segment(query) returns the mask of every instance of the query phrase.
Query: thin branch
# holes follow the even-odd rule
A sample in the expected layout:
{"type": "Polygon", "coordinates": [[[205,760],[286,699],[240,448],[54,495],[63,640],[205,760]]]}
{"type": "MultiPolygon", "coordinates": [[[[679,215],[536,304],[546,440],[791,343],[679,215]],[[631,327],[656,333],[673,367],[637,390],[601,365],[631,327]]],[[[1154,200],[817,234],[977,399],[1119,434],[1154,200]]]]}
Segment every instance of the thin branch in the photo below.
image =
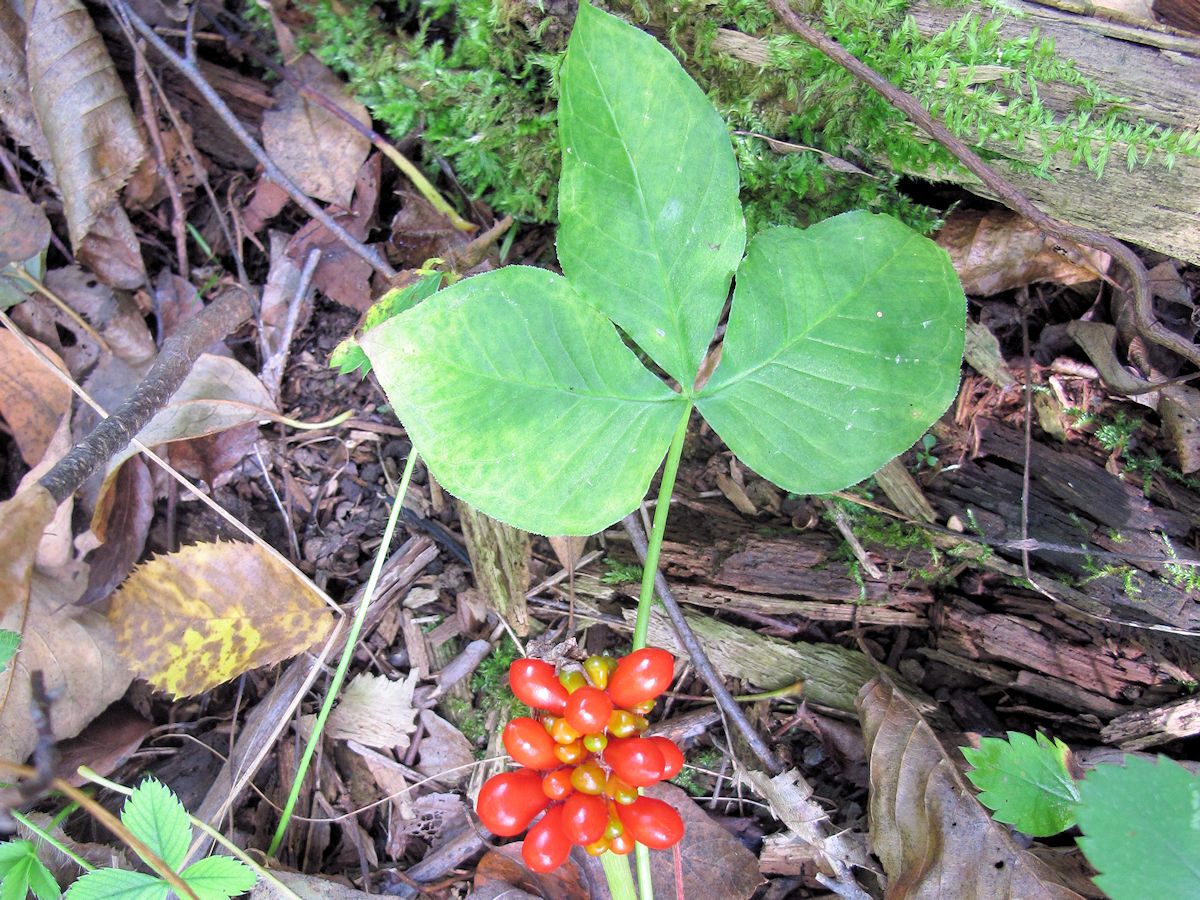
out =
{"type": "MultiPolygon", "coordinates": [[[[769,747],[750,722],[744,711],[726,687],[685,618],[661,571],[655,571],[654,587],[679,638],[697,672],[710,689],[718,706],[733,724],[764,768],[774,775],[783,771],[783,767],[769,747]]],[[[646,533],[636,512],[624,517],[622,523],[640,560],[644,561],[648,550],[646,533]]]]}
{"type": "Polygon", "coordinates": [[[127,21],[169,63],[193,84],[226,125],[263,168],[267,176],[285,190],[296,204],[340,240],[347,248],[369,264],[377,272],[389,280],[394,279],[397,273],[375,248],[369,247],[356,239],[305,193],[274,163],[266,152],[254,139],[200,72],[195,64],[177,53],[142,19],[133,11],[125,0],[108,0],[118,17],[127,21]]]}
{"type": "Polygon", "coordinates": [[[1074,224],[1062,222],[1044,213],[1023,194],[998,174],[964,143],[930,115],[914,97],[894,86],[827,36],[802,20],[788,5],[786,0],[770,0],[771,5],[786,26],[804,41],[847,70],[874,90],[938,142],[1005,204],[1035,224],[1045,233],[1060,240],[1090,246],[1108,253],[1124,267],[1132,279],[1134,319],[1137,329],[1151,341],[1176,353],[1200,367],[1200,347],[1167,329],[1155,318],[1148,274],[1140,259],[1128,246],[1112,237],[1074,224]]]}
{"type": "Polygon", "coordinates": [[[187,376],[196,360],[213,343],[222,339],[251,315],[251,303],[242,289],[236,288],[222,294],[167,340],[147,375],[115,412],[101,421],[38,481],[59,504],[73,494],[91,474],[100,468],[119,451],[164,407],[187,376]]]}

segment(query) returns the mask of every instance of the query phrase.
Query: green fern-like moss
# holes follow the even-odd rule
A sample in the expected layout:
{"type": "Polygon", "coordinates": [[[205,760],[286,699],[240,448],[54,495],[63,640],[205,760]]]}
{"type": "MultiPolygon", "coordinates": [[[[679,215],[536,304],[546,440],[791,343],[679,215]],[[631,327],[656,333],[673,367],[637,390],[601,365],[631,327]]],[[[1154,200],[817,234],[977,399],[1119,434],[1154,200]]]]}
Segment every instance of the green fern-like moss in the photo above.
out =
{"type": "MultiPolygon", "coordinates": [[[[313,0],[307,41],[318,56],[347,77],[358,96],[395,138],[419,131],[431,175],[445,159],[467,192],[522,220],[553,222],[559,166],[555,77],[570,25],[570,0],[405,0],[382,11],[368,0],[313,0]]],[[[924,232],[936,227],[938,214],[904,194],[897,172],[935,171],[956,165],[944,150],[919,136],[903,115],[816,51],[779,29],[765,0],[610,0],[606,6],[650,31],[678,56],[728,121],[742,172],[743,195],[750,232],[776,224],[806,225],[854,207],[892,213],[924,232]],[[748,61],[729,51],[730,32],[764,36],[760,61],[748,61]],[[783,150],[780,142],[811,149],[783,150]]],[[[1012,168],[1045,176],[1052,160],[1063,154],[1099,175],[1115,151],[1129,167],[1156,159],[1169,166],[1179,154],[1200,155],[1200,132],[1180,133],[1123,117],[1121,102],[1084,78],[1040,36],[1007,40],[1000,35],[1000,11],[988,19],[971,10],[940,35],[922,37],[902,0],[823,0],[816,16],[824,30],[871,67],[916,97],[978,149],[986,144],[1012,168]],[[1076,96],[1072,111],[1058,114],[1041,100],[1042,86],[1051,84],[1076,96]]]]}

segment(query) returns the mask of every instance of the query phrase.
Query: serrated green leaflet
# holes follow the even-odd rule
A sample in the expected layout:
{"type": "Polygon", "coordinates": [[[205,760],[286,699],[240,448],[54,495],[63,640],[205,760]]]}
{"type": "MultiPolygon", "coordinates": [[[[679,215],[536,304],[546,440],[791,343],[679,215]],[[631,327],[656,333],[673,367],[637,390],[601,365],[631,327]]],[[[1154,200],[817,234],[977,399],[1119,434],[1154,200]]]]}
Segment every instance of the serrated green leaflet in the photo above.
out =
{"type": "Polygon", "coordinates": [[[948,406],[958,389],[966,301],[948,257],[940,248],[890,217],[854,211],[803,230],[780,228],[759,234],[740,268],[720,364],[697,400],[698,408],[734,453],[759,474],[790,491],[807,494],[836,490],[863,479],[913,444],[948,406]]]}
{"type": "Polygon", "coordinates": [[[625,514],[639,503],[665,453],[686,400],[651,375],[622,342],[609,320],[579,300],[565,280],[544,270],[514,266],[463,281],[364,335],[363,342],[393,405],[430,468],[449,491],[496,518],[533,532],[556,534],[591,534],[625,514]]]}
{"type": "Polygon", "coordinates": [[[211,856],[200,860],[187,867],[181,874],[182,879],[195,891],[200,900],[224,900],[251,890],[257,881],[257,877],[254,871],[236,859],[224,856],[211,856]]]}
{"type": "Polygon", "coordinates": [[[712,339],[732,275],[745,246],[745,227],[738,194],[738,173],[727,128],[711,104],[671,54],[648,35],[582,2],[561,72],[560,129],[563,158],[559,205],[558,256],[564,272],[584,297],[616,322],[648,355],[686,388],[690,387],[704,353],[712,339]]]}
{"type": "Polygon", "coordinates": [[[38,900],[57,900],[60,896],[59,888],[50,872],[37,856],[35,845],[30,840],[16,840],[0,843],[0,900],[25,900],[31,890],[38,900]]]}
{"type": "Polygon", "coordinates": [[[154,876],[139,872],[117,869],[97,869],[85,874],[72,884],[65,896],[67,900],[165,900],[170,886],[164,881],[154,876]]]}
{"type": "Polygon", "coordinates": [[[1075,806],[1079,799],[1078,787],[1066,767],[1070,751],[1066,744],[1056,739],[1052,741],[1039,732],[1035,738],[1023,733],[1009,731],[1007,739],[983,738],[978,749],[963,747],[962,753],[972,767],[966,776],[980,791],[977,800],[993,812],[993,818],[1032,836],[1049,836],[1065,830],[1075,823],[1075,806]]]}
{"type": "Polygon", "coordinates": [[[692,389],[745,243],[733,151],[722,121],[669,53],[646,34],[582,3],[562,69],[560,119],[564,156],[557,251],[567,278],[516,266],[463,281],[368,332],[361,341],[391,402],[432,472],[446,488],[489,515],[533,532],[582,535],[602,529],[637,506],[693,400],[733,451],[760,474],[799,494],[835,490],[862,479],[911,445],[950,404],[958,384],[966,302],[945,252],[892,218],[852,213],[802,231],[780,228],[757,237],[741,265],[720,365],[698,397],[692,389]],[[649,372],[618,337],[613,322],[680,385],[673,391],[649,372]]]}
{"type": "Polygon", "coordinates": [[[0,673],[3,673],[14,656],[20,645],[20,634],[6,629],[0,629],[0,673]]]}
{"type": "Polygon", "coordinates": [[[1128,755],[1123,766],[1098,765],[1080,782],[1080,803],[1077,809],[1077,822],[1085,835],[1077,840],[1089,862],[1100,874],[1093,880],[1113,900],[1144,900],[1148,898],[1200,898],[1200,778],[1162,755],[1155,761],[1128,755]]]}
{"type": "Polygon", "coordinates": [[[184,861],[191,835],[190,821],[183,805],[167,787],[152,779],[147,779],[135,788],[125,804],[121,816],[122,822],[172,869],[177,869],[184,861]]]}

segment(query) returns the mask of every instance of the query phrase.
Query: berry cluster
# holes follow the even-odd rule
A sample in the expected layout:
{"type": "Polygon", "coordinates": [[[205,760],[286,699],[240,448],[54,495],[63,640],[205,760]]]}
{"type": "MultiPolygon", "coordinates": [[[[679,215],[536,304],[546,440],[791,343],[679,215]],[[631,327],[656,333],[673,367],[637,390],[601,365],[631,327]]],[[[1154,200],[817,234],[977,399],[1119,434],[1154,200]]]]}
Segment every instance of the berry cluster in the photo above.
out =
{"type": "Polygon", "coordinates": [[[673,677],[673,657],[663,649],[642,648],[619,660],[608,656],[590,656],[580,669],[565,670],[559,676],[552,665],[537,659],[517,659],[509,669],[512,693],[530,707],[548,712],[538,720],[524,716],[511,720],[503,732],[503,743],[511,758],[524,768],[494,776],[483,785],[475,807],[484,825],[497,836],[516,836],[542,811],[546,813],[525,838],[521,855],[534,872],[552,871],[565,861],[572,845],[584,846],[589,854],[629,854],[637,841],[653,849],[666,849],[680,841],[685,827],[678,813],[664,801],[639,795],[638,789],[675,776],[684,765],[680,749],[666,737],[640,737],[649,724],[645,717],[673,677]]]}

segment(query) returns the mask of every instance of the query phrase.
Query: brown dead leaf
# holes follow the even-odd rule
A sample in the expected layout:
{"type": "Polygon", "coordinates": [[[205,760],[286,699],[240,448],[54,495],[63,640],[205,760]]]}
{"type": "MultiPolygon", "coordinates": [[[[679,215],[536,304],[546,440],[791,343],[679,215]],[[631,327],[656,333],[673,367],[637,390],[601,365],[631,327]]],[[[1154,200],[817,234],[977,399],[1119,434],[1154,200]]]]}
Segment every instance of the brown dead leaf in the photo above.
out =
{"type": "MultiPolygon", "coordinates": [[[[353,741],[366,747],[407,749],[416,726],[417,711],[413,705],[413,693],[419,674],[413,670],[405,680],[391,681],[384,675],[360,674],[347,685],[327,722],[326,733],[330,738],[353,741]]],[[[316,717],[304,716],[306,720],[316,717]]]]}
{"type": "MultiPolygon", "coordinates": [[[[22,457],[31,467],[42,460],[51,441],[70,408],[71,389],[27,350],[10,331],[0,331],[0,415],[8,425],[22,457]]],[[[65,373],[66,367],[55,353],[43,344],[35,342],[39,349],[65,373]]]]}
{"type": "Polygon", "coordinates": [[[16,262],[22,262],[42,252],[49,245],[51,234],[49,222],[40,206],[21,195],[0,190],[0,267],[16,262]]]}
{"type": "Polygon", "coordinates": [[[34,562],[43,533],[54,517],[57,505],[47,490],[37,484],[19,492],[11,499],[0,503],[0,617],[7,616],[11,610],[23,610],[29,597],[30,583],[34,562]]]}
{"type": "Polygon", "coordinates": [[[585,883],[583,874],[571,857],[556,870],[546,873],[533,873],[526,868],[521,856],[520,843],[511,843],[491,850],[485,855],[476,868],[473,890],[468,900],[516,900],[522,896],[555,900],[588,900],[591,895],[585,883]]]}
{"type": "Polygon", "coordinates": [[[394,260],[400,268],[419,268],[428,260],[435,257],[448,258],[453,255],[453,251],[467,245],[470,240],[470,236],[454,226],[450,219],[417,193],[405,191],[398,191],[403,205],[391,221],[390,258],[394,260]]]}
{"type": "MultiPolygon", "coordinates": [[[[358,172],[371,149],[370,140],[361,132],[317,102],[303,95],[287,81],[281,81],[276,88],[277,106],[263,115],[262,127],[264,147],[276,164],[309,196],[343,208],[349,207],[358,172]]],[[[287,66],[289,74],[307,87],[319,92],[365,126],[370,126],[370,116],[365,107],[353,98],[343,81],[311,55],[306,54],[287,66]]]]}
{"type": "MultiPolygon", "coordinates": [[[[188,321],[203,310],[204,304],[192,283],[164,269],[154,281],[154,301],[159,323],[159,338],[164,341],[177,331],[182,324],[188,321]]],[[[218,344],[207,350],[214,353],[218,344]]]]}
{"type": "Polygon", "coordinates": [[[119,192],[139,164],[146,150],[120,78],[86,8],[76,0],[35,0],[28,5],[25,52],[30,94],[54,164],[54,179],[63,201],[72,245],[79,248],[99,217],[117,204],[119,192]]]}
{"type": "MultiPolygon", "coordinates": [[[[78,841],[65,834],[61,823],[56,825],[49,814],[32,812],[27,814],[28,820],[41,831],[55,839],[59,846],[64,846],[76,856],[81,857],[95,867],[128,869],[132,868],[124,852],[108,844],[85,842],[78,841]]],[[[54,845],[44,841],[39,834],[19,823],[17,836],[33,841],[39,860],[43,861],[61,886],[68,886],[78,879],[84,870],[70,857],[63,853],[54,845]]]]}
{"type": "Polygon", "coordinates": [[[328,634],[333,622],[315,588],[255,544],[218,542],[193,545],[172,554],[160,556],[138,567],[113,598],[108,617],[116,629],[118,650],[139,677],[176,697],[197,695],[250,670],[280,662],[319,642],[328,634]]]}
{"type": "Polygon", "coordinates": [[[115,288],[133,290],[143,285],[147,279],[139,238],[123,207],[115,204],[100,212],[88,234],[76,249],[76,259],[95,274],[100,281],[115,288]]]}
{"type": "Polygon", "coordinates": [[[961,210],[952,214],[934,239],[947,251],[968,295],[989,296],[1036,282],[1050,282],[1067,285],[1094,281],[1107,270],[1110,260],[1108,254],[1075,245],[1066,248],[1065,255],[1055,250],[1061,243],[1047,237],[1029,221],[1007,210],[961,210]]]}
{"type": "MultiPolygon", "coordinates": [[[[373,295],[370,284],[372,269],[368,263],[347,248],[343,242],[313,219],[299,230],[287,244],[287,254],[301,264],[311,248],[321,248],[322,256],[313,277],[313,286],[337,302],[360,311],[366,311],[372,303],[373,295]]],[[[363,165],[358,174],[353,201],[349,212],[334,214],[335,220],[357,239],[364,240],[375,218],[381,172],[381,157],[375,153],[363,165]]]]}
{"type": "Polygon", "coordinates": [[[154,723],[142,716],[126,703],[118,702],[108,707],[78,735],[60,743],[57,748],[59,771],[66,780],[79,787],[88,781],[76,771],[85,764],[100,776],[107,776],[116,770],[135,753],[154,727],[154,723]]]}
{"type": "Polygon", "coordinates": [[[423,775],[434,777],[438,783],[448,786],[458,785],[470,776],[470,768],[475,762],[474,749],[469,740],[452,724],[429,710],[421,710],[420,722],[425,732],[420,744],[419,762],[417,768],[423,775]]]}
{"type": "Polygon", "coordinates": [[[957,767],[912,703],[886,679],[874,678],[863,687],[857,698],[870,767],[869,823],[873,848],[889,879],[887,898],[1001,897],[1076,899],[1079,895],[1054,881],[1052,871],[1033,855],[1015,844],[1006,825],[997,824],[977,801],[957,767]]]}
{"type": "Polygon", "coordinates": [[[263,878],[259,879],[250,895],[250,900],[291,900],[295,895],[304,900],[375,900],[378,894],[368,894],[353,888],[325,878],[293,872],[274,869],[271,874],[288,888],[293,893],[289,894],[280,891],[270,880],[263,878]]]}
{"type": "Polygon", "coordinates": [[[126,461],[116,473],[112,490],[103,492],[100,499],[104,502],[93,512],[91,531],[102,543],[91,554],[88,560],[90,568],[87,588],[80,600],[80,605],[89,605],[106,599],[127,576],[142,554],[148,535],[154,509],[154,490],[149,468],[141,458],[135,457],[126,461]]]}
{"type": "Polygon", "coordinates": [[[246,229],[251,233],[258,233],[272,219],[282,211],[290,199],[287,191],[263,175],[254,186],[253,193],[241,212],[246,229]]]}
{"type": "Polygon", "coordinates": [[[30,676],[34,670],[42,671],[47,692],[53,699],[51,720],[53,735],[59,739],[75,736],[111,703],[123,696],[132,676],[115,652],[111,625],[101,615],[89,610],[74,610],[70,606],[82,592],[87,578],[81,567],[50,579],[35,572],[30,582],[30,596],[27,617],[19,606],[0,617],[0,628],[22,633],[22,643],[15,661],[0,677],[0,758],[22,760],[33,750],[38,734],[30,713],[31,693],[30,676]]]}
{"type": "Polygon", "coordinates": [[[0,118],[10,135],[20,144],[30,149],[34,156],[44,163],[50,159],[49,149],[34,112],[25,64],[25,51],[26,27],[16,4],[0,2],[0,83],[5,86],[0,92],[0,118]]]}
{"type": "Polygon", "coordinates": [[[45,278],[46,286],[91,324],[104,339],[114,354],[134,368],[142,368],[158,354],[155,342],[136,303],[125,292],[116,292],[95,275],[76,265],[48,271],[45,278]]]}

